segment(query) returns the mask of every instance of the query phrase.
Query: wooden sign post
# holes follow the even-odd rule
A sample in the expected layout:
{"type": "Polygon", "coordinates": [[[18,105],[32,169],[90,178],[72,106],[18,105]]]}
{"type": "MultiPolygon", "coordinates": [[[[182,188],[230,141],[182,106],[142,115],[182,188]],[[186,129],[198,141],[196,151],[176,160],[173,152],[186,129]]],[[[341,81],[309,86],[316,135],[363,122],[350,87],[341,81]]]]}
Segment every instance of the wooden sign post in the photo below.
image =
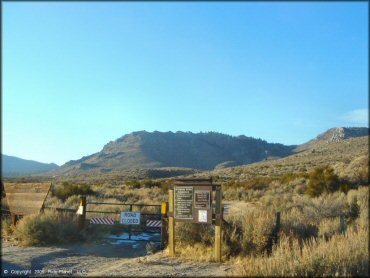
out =
{"type": "Polygon", "coordinates": [[[164,249],[168,242],[168,233],[167,235],[168,227],[167,210],[168,206],[166,202],[162,202],[161,209],[161,221],[162,225],[161,226],[161,249],[164,249]]]}
{"type": "Polygon", "coordinates": [[[77,217],[78,229],[81,230],[85,227],[86,215],[86,196],[84,195],[82,196],[80,196],[80,203],[79,208],[76,214],[77,214],[77,217]]]}
{"type": "Polygon", "coordinates": [[[222,197],[221,186],[217,186],[219,187],[216,187],[216,200],[215,227],[215,240],[214,253],[215,261],[220,262],[221,260],[221,252],[222,232],[221,228],[222,222],[222,197]]]}
{"type": "Polygon", "coordinates": [[[5,183],[4,186],[7,201],[11,215],[12,223],[15,226],[19,215],[23,216],[33,214],[38,214],[41,210],[43,208],[44,202],[48,194],[51,187],[51,182],[44,183],[5,183]]]}
{"type": "Polygon", "coordinates": [[[168,213],[169,219],[169,241],[168,239],[169,245],[169,253],[171,257],[174,257],[175,255],[175,232],[174,213],[174,191],[173,189],[169,189],[169,215],[168,213]]]}
{"type": "Polygon", "coordinates": [[[222,230],[221,226],[222,222],[222,198],[221,185],[215,185],[212,183],[212,179],[176,179],[174,183],[170,186],[169,193],[169,211],[168,215],[169,219],[169,254],[171,257],[175,256],[175,222],[186,222],[190,223],[215,225],[215,238],[214,255],[215,261],[221,262],[221,240],[222,230]],[[213,200],[213,192],[215,192],[215,200],[213,200]],[[213,213],[213,208],[215,209],[213,213]]]}

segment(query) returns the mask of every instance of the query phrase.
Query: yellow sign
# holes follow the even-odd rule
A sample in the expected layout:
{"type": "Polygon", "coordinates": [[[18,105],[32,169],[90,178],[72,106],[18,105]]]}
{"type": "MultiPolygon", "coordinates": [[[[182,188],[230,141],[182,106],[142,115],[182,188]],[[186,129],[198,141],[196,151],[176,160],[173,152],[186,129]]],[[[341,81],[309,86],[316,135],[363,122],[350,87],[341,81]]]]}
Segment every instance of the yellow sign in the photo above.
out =
{"type": "Polygon", "coordinates": [[[167,211],[166,202],[162,202],[161,210],[161,214],[164,215],[168,212],[167,211]]]}

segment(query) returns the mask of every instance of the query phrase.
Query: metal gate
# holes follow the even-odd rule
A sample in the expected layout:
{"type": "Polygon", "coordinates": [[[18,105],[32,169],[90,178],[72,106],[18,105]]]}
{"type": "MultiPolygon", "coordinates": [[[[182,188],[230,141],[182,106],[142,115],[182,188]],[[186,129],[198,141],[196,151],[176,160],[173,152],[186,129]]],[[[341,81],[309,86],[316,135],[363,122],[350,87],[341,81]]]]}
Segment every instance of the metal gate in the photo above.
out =
{"type": "Polygon", "coordinates": [[[123,231],[126,236],[114,237],[105,238],[105,239],[127,241],[148,241],[160,243],[161,247],[163,247],[162,236],[163,229],[162,224],[163,222],[161,210],[162,205],[156,205],[119,203],[97,202],[86,202],[86,221],[91,225],[111,225],[113,230],[118,233],[123,231]],[[139,223],[135,223],[135,225],[122,223],[121,218],[121,213],[133,214],[140,215],[139,223]],[[145,236],[152,234],[154,236],[145,236]],[[155,237],[160,239],[152,239],[155,237]]]}

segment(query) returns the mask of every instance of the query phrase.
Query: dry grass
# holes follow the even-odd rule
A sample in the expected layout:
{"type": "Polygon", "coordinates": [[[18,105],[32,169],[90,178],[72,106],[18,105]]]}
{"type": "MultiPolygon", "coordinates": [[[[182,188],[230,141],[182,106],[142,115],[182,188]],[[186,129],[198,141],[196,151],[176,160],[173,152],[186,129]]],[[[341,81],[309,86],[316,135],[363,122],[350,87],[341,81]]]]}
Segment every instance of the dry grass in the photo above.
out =
{"type": "Polygon", "coordinates": [[[274,176],[280,176],[285,174],[303,172],[308,172],[312,170],[316,167],[329,165],[336,169],[336,173],[340,176],[346,176],[354,181],[357,181],[358,173],[357,169],[361,169],[362,174],[360,176],[368,175],[368,169],[366,161],[369,151],[369,147],[368,136],[364,137],[352,138],[338,143],[324,144],[315,148],[315,151],[310,149],[306,151],[283,158],[274,160],[263,161],[246,165],[202,172],[194,175],[197,177],[207,177],[212,176],[217,177],[221,180],[228,180],[233,179],[242,181],[250,179],[257,176],[269,177],[274,176]],[[354,161],[358,158],[358,161],[354,161]]]}
{"type": "MultiPolygon", "coordinates": [[[[223,260],[229,261],[236,266],[231,275],[244,276],[359,276],[367,274],[369,258],[368,251],[368,201],[369,187],[360,187],[355,190],[351,190],[346,194],[338,192],[314,198],[298,195],[294,193],[283,193],[284,199],[279,195],[282,209],[281,214],[281,227],[276,244],[274,235],[275,219],[275,206],[247,206],[245,210],[239,214],[230,214],[225,216],[228,223],[223,224],[224,229],[222,248],[223,260]],[[345,215],[345,234],[340,234],[339,215],[345,215]],[[350,217],[349,212],[354,203],[358,206],[357,216],[350,217]]],[[[205,229],[193,224],[176,223],[177,240],[176,251],[181,258],[197,261],[213,261],[213,239],[214,231],[210,225],[205,229]]]]}
{"type": "Polygon", "coordinates": [[[271,212],[264,209],[258,209],[256,210],[248,210],[243,213],[244,214],[232,215],[226,218],[227,224],[225,222],[224,245],[224,253],[226,257],[240,255],[260,254],[265,253],[271,248],[273,231],[276,223],[275,219],[275,215],[271,212]]]}
{"type": "Polygon", "coordinates": [[[11,235],[12,235],[14,231],[14,227],[15,226],[11,225],[11,221],[10,218],[3,218],[1,221],[1,225],[2,239],[9,240],[7,239],[11,239],[11,235]]]}
{"type": "Polygon", "coordinates": [[[302,248],[298,240],[283,236],[280,240],[279,244],[275,247],[271,256],[267,256],[249,257],[241,259],[238,266],[232,275],[243,276],[367,276],[369,268],[368,241],[368,230],[364,229],[351,229],[344,235],[336,235],[327,241],[324,239],[312,239],[304,244],[302,248]]]}
{"type": "Polygon", "coordinates": [[[184,244],[180,242],[181,243],[176,243],[176,256],[178,256],[183,259],[202,262],[210,262],[214,261],[213,246],[206,246],[203,244],[199,243],[195,243],[192,245],[184,244]]]}

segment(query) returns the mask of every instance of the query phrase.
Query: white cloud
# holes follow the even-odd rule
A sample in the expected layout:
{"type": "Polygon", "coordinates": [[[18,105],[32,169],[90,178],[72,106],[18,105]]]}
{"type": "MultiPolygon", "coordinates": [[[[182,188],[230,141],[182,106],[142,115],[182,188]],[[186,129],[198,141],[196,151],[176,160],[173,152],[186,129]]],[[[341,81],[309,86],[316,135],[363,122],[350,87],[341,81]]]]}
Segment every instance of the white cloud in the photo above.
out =
{"type": "Polygon", "coordinates": [[[360,125],[364,125],[368,126],[369,124],[369,110],[367,109],[356,109],[345,114],[340,118],[348,123],[360,125]]]}

